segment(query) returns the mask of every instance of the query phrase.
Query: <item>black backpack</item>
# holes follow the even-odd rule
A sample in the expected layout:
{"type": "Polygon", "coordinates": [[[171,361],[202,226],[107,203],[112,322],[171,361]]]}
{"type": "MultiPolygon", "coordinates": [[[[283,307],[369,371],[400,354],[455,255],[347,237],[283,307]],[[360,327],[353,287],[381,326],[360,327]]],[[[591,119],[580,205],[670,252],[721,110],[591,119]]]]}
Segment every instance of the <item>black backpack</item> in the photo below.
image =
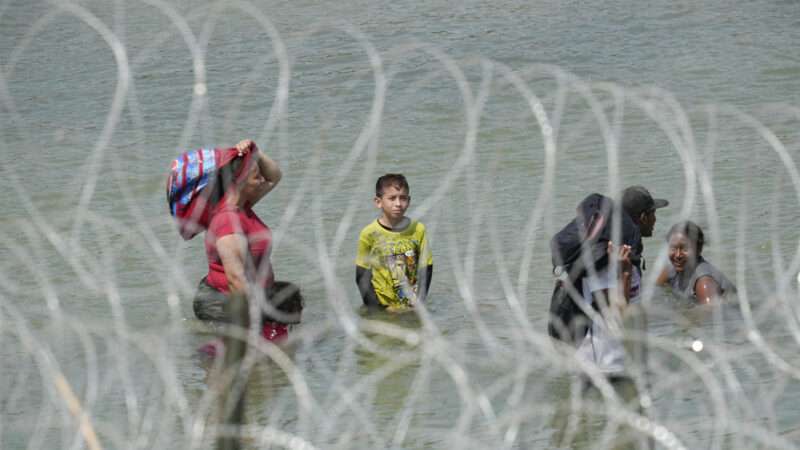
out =
{"type": "Polygon", "coordinates": [[[563,272],[558,274],[551,297],[549,310],[550,316],[548,323],[548,334],[553,338],[577,346],[587,333],[592,321],[584,309],[579,306],[582,300],[582,281],[583,275],[571,276],[568,268],[560,266],[553,270],[563,272]]]}
{"type": "MultiPolygon", "coordinates": [[[[610,198],[595,193],[588,196],[579,204],[577,216],[553,237],[550,242],[552,256],[553,270],[556,280],[551,296],[549,310],[548,333],[553,339],[578,346],[592,325],[592,321],[583,304],[583,296],[582,281],[587,271],[587,263],[595,270],[602,270],[608,265],[607,244],[612,238],[612,220],[615,206],[610,198]]],[[[622,242],[635,248],[640,247],[641,239],[638,228],[629,216],[621,212],[622,242]]],[[[597,305],[591,304],[595,311],[599,309],[597,305]]]]}

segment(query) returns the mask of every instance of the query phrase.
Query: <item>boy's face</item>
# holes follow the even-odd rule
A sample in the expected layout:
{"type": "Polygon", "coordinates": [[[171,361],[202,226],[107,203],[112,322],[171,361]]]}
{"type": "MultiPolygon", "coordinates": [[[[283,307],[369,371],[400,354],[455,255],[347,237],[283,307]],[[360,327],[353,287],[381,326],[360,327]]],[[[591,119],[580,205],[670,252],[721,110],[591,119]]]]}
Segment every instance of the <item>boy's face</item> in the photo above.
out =
{"type": "Polygon", "coordinates": [[[384,187],[382,196],[378,197],[376,196],[374,200],[376,207],[382,210],[383,216],[393,222],[397,222],[403,218],[410,203],[410,197],[407,190],[396,186],[391,185],[384,187]]]}

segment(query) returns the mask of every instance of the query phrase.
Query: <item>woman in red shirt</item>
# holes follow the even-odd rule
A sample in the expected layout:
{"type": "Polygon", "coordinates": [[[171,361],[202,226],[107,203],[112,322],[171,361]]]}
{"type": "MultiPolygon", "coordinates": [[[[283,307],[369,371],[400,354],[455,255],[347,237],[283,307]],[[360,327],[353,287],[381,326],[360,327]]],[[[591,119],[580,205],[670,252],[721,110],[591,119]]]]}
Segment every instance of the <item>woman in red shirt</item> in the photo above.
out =
{"type": "Polygon", "coordinates": [[[209,199],[210,218],[205,238],[205,245],[209,268],[208,274],[200,283],[194,303],[194,312],[199,319],[230,323],[231,318],[226,306],[231,296],[242,295],[251,302],[255,301],[262,307],[261,334],[265,339],[278,340],[287,337],[289,325],[299,323],[302,306],[302,299],[296,286],[286,282],[276,282],[270,260],[272,233],[268,226],[261,221],[251,208],[278,184],[282,175],[277,163],[260,151],[252,140],[243,140],[236,145],[237,157],[219,169],[209,199]]]}

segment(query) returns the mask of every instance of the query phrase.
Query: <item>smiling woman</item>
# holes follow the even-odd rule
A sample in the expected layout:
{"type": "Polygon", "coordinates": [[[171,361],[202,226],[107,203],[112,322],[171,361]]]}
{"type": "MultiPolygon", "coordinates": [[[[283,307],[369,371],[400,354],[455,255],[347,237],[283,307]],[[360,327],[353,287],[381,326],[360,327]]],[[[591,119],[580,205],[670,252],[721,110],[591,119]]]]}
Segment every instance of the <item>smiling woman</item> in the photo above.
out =
{"type": "Polygon", "coordinates": [[[673,292],[681,297],[693,299],[699,303],[707,303],[730,292],[736,292],[736,287],[716,267],[702,257],[702,252],[705,241],[704,233],[698,225],[691,221],[685,221],[673,225],[667,234],[668,254],[671,266],[665,268],[658,279],[658,284],[671,286],[673,292]]]}

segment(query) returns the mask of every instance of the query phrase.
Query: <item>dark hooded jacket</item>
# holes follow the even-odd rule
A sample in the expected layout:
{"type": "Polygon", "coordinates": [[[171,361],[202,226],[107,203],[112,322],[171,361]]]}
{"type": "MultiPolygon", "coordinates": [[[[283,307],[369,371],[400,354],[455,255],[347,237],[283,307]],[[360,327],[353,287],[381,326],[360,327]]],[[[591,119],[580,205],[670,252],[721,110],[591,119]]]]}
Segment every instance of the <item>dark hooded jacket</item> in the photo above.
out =
{"type": "Polygon", "coordinates": [[[596,272],[604,269],[609,263],[607,248],[609,241],[629,246],[634,250],[630,260],[637,265],[640,254],[635,250],[641,248],[641,237],[639,229],[628,214],[621,208],[616,208],[612,199],[596,193],[588,195],[578,206],[576,217],[557,233],[550,242],[554,274],[559,277],[551,298],[550,311],[551,315],[548,330],[551,336],[577,344],[584,335],[591,322],[588,316],[579,306],[582,294],[582,280],[591,266],[596,272]],[[619,229],[615,230],[614,221],[617,216],[619,221],[619,229]]]}
{"type": "MultiPolygon", "coordinates": [[[[600,194],[594,193],[588,196],[578,205],[576,217],[557,233],[553,237],[550,242],[553,267],[569,267],[574,270],[584,271],[590,263],[597,270],[603,269],[608,263],[607,246],[609,241],[620,242],[624,245],[629,245],[633,249],[639,248],[641,243],[641,236],[638,228],[630,216],[621,209],[616,209],[613,200],[600,194]],[[615,214],[619,214],[620,224],[620,239],[614,239],[614,229],[613,223],[615,214]]],[[[631,259],[641,257],[636,253],[631,259]]]]}

